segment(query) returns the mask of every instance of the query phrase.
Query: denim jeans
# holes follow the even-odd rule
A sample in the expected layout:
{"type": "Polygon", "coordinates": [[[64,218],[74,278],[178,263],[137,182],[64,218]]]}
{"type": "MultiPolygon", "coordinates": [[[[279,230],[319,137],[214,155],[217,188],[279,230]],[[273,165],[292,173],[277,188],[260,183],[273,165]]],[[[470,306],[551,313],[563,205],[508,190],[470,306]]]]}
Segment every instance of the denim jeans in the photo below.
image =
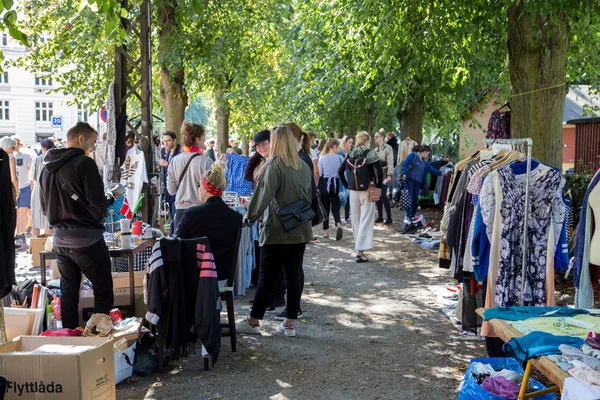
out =
{"type": "Polygon", "coordinates": [[[407,179],[407,183],[411,199],[411,207],[406,213],[408,218],[412,218],[415,217],[418,205],[420,189],[421,185],[420,183],[411,179],[407,179]]]}

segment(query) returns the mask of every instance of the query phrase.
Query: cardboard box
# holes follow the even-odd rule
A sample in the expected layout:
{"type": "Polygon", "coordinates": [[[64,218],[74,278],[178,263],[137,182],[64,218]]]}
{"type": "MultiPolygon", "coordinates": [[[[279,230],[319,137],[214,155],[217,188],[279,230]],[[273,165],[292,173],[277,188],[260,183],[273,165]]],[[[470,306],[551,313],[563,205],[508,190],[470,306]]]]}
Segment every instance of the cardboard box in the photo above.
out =
{"type": "MultiPolygon", "coordinates": [[[[126,288],[130,288],[130,283],[129,272],[112,272],[113,284],[113,289],[126,288]]],[[[143,287],[143,282],[145,275],[145,271],[134,271],[134,277],[135,287],[143,287]]]]}
{"type": "Polygon", "coordinates": [[[69,337],[44,337],[22,336],[0,346],[0,374],[8,380],[5,400],[64,400],[109,400],[116,399],[113,341],[103,338],[69,337]],[[35,353],[36,349],[47,345],[63,345],[62,350],[70,350],[69,352],[51,353],[35,353]],[[92,346],[89,348],[77,348],[73,346],[92,346]]]}
{"type": "Polygon", "coordinates": [[[40,328],[44,317],[45,309],[16,308],[10,307],[5,307],[4,311],[6,332],[8,341],[20,336],[25,335],[41,335],[40,328]]]}
{"type": "MultiPolygon", "coordinates": [[[[80,290],[79,307],[80,326],[84,326],[93,312],[94,300],[93,290],[80,290]]],[[[120,288],[114,290],[114,308],[120,308],[124,317],[130,316],[128,312],[130,304],[129,288],[120,288]]],[[[136,317],[144,317],[146,312],[146,307],[143,298],[143,287],[136,287],[135,290],[136,317]]]]}
{"type": "Polygon", "coordinates": [[[32,254],[32,265],[35,267],[40,267],[41,263],[40,262],[40,258],[39,253],[45,250],[46,242],[49,237],[52,237],[52,235],[44,234],[37,236],[30,239],[29,250],[29,254],[32,254]]]}

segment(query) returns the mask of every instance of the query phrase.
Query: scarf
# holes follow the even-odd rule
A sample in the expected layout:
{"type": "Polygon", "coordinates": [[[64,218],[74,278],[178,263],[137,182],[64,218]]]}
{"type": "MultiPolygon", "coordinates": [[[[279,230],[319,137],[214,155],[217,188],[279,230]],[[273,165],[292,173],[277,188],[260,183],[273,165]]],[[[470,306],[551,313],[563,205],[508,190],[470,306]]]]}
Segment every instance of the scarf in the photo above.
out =
{"type": "Polygon", "coordinates": [[[183,146],[181,152],[197,153],[201,155],[204,155],[205,151],[204,150],[194,146],[183,146]]]}
{"type": "Polygon", "coordinates": [[[573,279],[576,288],[575,301],[575,308],[589,308],[593,307],[594,299],[589,267],[591,232],[592,223],[591,218],[592,213],[589,204],[589,197],[593,189],[600,181],[600,171],[593,176],[584,198],[581,209],[580,221],[577,228],[577,238],[575,247],[573,279]]]}

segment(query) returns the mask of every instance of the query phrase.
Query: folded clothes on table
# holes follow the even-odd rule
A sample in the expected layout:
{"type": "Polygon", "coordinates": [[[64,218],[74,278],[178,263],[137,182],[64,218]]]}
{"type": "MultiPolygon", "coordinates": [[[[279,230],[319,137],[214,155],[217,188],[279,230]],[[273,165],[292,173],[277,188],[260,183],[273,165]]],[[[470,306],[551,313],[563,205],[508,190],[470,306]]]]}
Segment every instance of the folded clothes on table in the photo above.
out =
{"type": "Polygon", "coordinates": [[[507,342],[503,347],[504,351],[512,350],[516,358],[521,361],[525,361],[531,358],[554,354],[562,354],[558,347],[563,344],[579,347],[585,342],[580,337],[562,336],[557,336],[547,333],[538,331],[534,331],[524,336],[518,338],[514,338],[507,342]]]}
{"type": "Polygon", "coordinates": [[[581,314],[588,314],[587,310],[553,306],[542,307],[530,306],[513,306],[511,307],[497,307],[485,310],[484,315],[484,320],[486,321],[492,319],[500,319],[514,321],[519,321],[539,317],[560,317],[573,316],[581,314]]]}

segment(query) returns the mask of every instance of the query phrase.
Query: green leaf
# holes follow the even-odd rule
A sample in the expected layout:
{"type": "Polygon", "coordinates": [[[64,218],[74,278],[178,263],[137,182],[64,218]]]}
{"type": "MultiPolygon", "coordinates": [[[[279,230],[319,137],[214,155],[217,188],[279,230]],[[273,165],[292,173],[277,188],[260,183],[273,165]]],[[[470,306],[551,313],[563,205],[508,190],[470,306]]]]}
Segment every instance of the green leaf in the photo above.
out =
{"type": "Polygon", "coordinates": [[[121,17],[123,18],[127,18],[128,16],[128,10],[125,8],[121,8],[120,13],[121,17]]]}
{"type": "Polygon", "coordinates": [[[203,8],[202,0],[192,0],[192,9],[195,13],[199,15],[202,14],[203,8]]]}
{"type": "Polygon", "coordinates": [[[10,26],[14,25],[17,21],[17,12],[14,10],[10,10],[4,15],[3,20],[6,25],[10,27],[10,26]]]}
{"type": "Polygon", "coordinates": [[[3,3],[4,7],[6,10],[10,10],[13,6],[14,5],[14,1],[12,0],[4,0],[3,3]]]}

